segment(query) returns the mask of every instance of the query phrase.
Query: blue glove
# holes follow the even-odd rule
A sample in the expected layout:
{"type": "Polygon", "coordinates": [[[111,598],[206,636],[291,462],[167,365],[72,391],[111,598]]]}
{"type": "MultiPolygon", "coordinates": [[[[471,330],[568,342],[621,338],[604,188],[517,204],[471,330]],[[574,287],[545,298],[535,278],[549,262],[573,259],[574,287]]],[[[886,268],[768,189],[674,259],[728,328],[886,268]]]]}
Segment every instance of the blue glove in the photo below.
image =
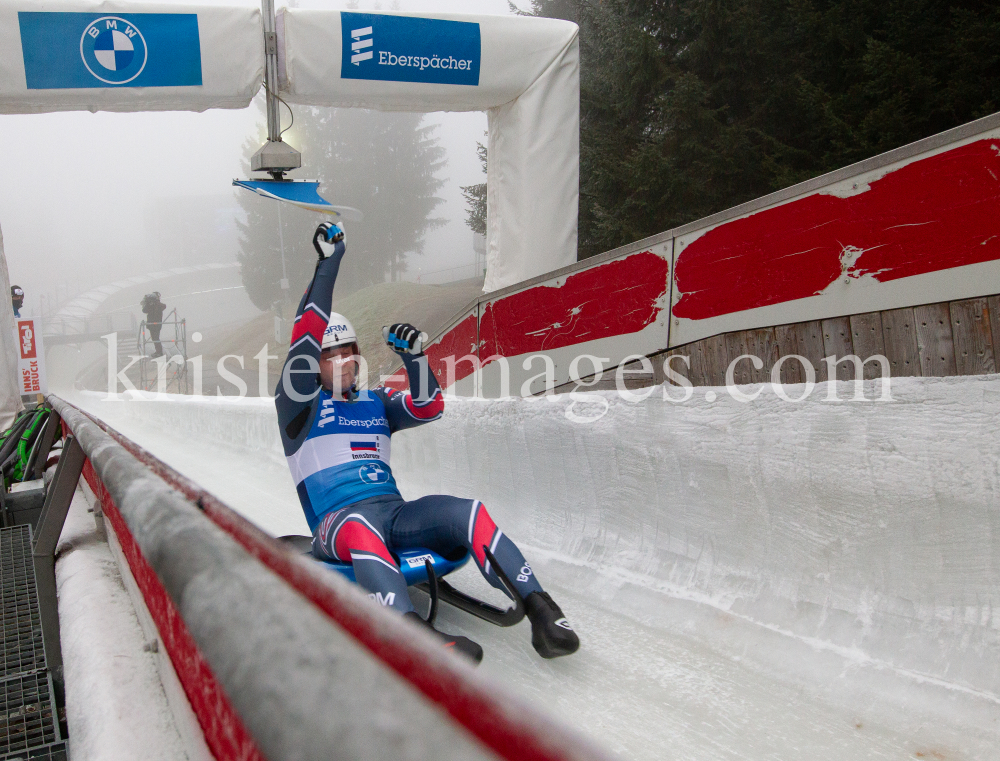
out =
{"type": "Polygon", "coordinates": [[[342,256],[346,249],[345,234],[340,226],[331,222],[324,222],[318,226],[314,234],[313,243],[321,261],[326,259],[336,254],[342,256]]]}
{"type": "Polygon", "coordinates": [[[399,323],[382,329],[383,337],[389,347],[396,353],[417,355],[421,354],[424,345],[428,340],[428,335],[407,323],[399,323]]]}

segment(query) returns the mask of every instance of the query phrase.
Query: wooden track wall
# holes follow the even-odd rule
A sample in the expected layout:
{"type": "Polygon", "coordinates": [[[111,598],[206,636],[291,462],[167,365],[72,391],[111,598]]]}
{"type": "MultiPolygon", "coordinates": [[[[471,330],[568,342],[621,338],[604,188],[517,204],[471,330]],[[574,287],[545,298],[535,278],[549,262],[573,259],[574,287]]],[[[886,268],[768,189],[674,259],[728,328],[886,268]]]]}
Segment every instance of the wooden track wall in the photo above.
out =
{"type": "MultiPolygon", "coordinates": [[[[670,366],[696,386],[723,386],[730,361],[743,354],[759,356],[764,366],[756,370],[749,359],[738,363],[733,376],[737,385],[770,382],[772,369],[780,357],[795,354],[808,358],[815,370],[817,382],[828,380],[825,357],[834,355],[838,358],[854,354],[864,360],[877,354],[887,357],[892,377],[911,376],[939,377],[996,373],[1000,356],[1000,295],[903,308],[720,334],[652,355],[654,374],[629,374],[626,386],[630,388],[664,382],[663,362],[669,355],[690,356],[690,369],[681,360],[673,360],[670,366]]],[[[803,364],[787,359],[780,368],[780,382],[790,384],[806,382],[803,364]]],[[[854,380],[854,363],[844,362],[837,365],[837,380],[854,380]]],[[[615,375],[612,367],[593,389],[615,389],[615,375]]],[[[878,362],[864,364],[864,378],[878,377],[880,370],[878,362]]],[[[575,383],[557,387],[556,392],[570,391],[575,383]]]]}
{"type": "MultiPolygon", "coordinates": [[[[682,346],[658,355],[664,357],[673,354],[690,356],[690,370],[678,359],[671,366],[695,385],[724,385],[726,372],[730,362],[741,354],[752,354],[761,358],[764,367],[757,371],[748,359],[739,363],[734,376],[737,384],[768,382],[778,357],[794,354],[806,357],[816,369],[816,381],[827,381],[826,355],[841,357],[854,354],[864,359],[881,354],[888,359],[891,375],[937,377],[996,373],[1000,350],[1000,294],[994,296],[931,304],[723,334],[682,346]]],[[[786,360],[779,371],[782,383],[797,383],[806,381],[801,362],[786,360]]],[[[839,363],[836,370],[838,380],[854,380],[853,363],[839,363]]],[[[865,378],[877,377],[880,371],[879,364],[871,362],[864,366],[865,378]]],[[[661,361],[656,361],[654,382],[665,380],[661,361]]]]}

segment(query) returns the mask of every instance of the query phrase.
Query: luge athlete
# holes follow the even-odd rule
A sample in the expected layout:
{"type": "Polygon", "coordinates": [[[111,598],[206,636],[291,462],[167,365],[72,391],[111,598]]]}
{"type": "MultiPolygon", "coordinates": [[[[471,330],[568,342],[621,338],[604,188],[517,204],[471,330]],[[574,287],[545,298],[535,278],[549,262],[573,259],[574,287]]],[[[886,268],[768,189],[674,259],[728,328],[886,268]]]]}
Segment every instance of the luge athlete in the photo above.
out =
{"type": "MultiPolygon", "coordinates": [[[[532,629],[532,644],[541,657],[552,658],[576,652],[580,642],[557,604],[545,593],[519,549],[498,528],[480,501],[437,494],[406,502],[398,492],[390,466],[390,441],[392,433],[440,419],[444,408],[444,397],[423,353],[420,332],[409,323],[389,327],[385,340],[402,358],[412,391],[402,392],[381,388],[359,395],[356,387],[359,350],[355,331],[346,317],[331,312],[333,288],[346,247],[342,228],[329,222],[318,227],[312,240],[319,256],[316,272],[298,307],[289,351],[275,399],[283,446],[312,535],[312,551],[317,557],[353,564],[356,580],[377,601],[423,623],[411,604],[405,580],[390,550],[424,547],[446,557],[462,547],[469,551],[487,581],[504,591],[482,548],[486,545],[523,600],[532,629]]],[[[446,643],[479,662],[483,648],[466,638],[439,633],[446,643]]]]}

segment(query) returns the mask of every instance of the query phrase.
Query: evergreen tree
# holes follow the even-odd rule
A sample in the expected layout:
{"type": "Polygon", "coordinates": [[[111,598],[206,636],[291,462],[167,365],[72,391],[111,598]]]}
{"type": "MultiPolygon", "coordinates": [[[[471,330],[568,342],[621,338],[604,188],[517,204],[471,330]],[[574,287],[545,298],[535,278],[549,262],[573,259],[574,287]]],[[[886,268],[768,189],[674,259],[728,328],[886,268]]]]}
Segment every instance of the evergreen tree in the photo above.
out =
{"type": "Polygon", "coordinates": [[[531,14],[571,19],[581,26],[581,173],[580,256],[591,255],[679,225],[996,111],[1000,102],[1000,5],[960,0],[654,0],[532,0],[531,14]]]}
{"type": "MultiPolygon", "coordinates": [[[[461,187],[461,191],[468,205],[466,223],[474,233],[485,236],[487,220],[486,193],[487,184],[485,182],[461,187]]],[[[483,173],[487,173],[487,147],[477,141],[477,153],[482,165],[483,173]]]]}
{"type": "MultiPolygon", "coordinates": [[[[363,222],[345,222],[350,254],[346,257],[338,278],[337,293],[344,294],[378,282],[397,280],[407,271],[407,257],[420,252],[426,232],[446,222],[431,215],[442,200],[434,195],[445,184],[437,175],[446,162],[445,152],[434,135],[435,126],[425,126],[423,114],[377,112],[359,109],[296,108],[294,138],[289,139],[303,154],[303,168],[293,174],[321,180],[320,193],[333,204],[355,207],[364,213],[363,222]]],[[[247,217],[239,224],[241,251],[238,257],[247,294],[262,311],[285,298],[280,288],[282,269],[278,228],[279,204],[239,190],[237,198],[247,217]]],[[[281,211],[286,273],[290,283],[287,299],[295,302],[314,272],[315,260],[310,236],[323,216],[284,204],[281,211]]],[[[245,171],[249,171],[249,158],[264,140],[262,135],[244,143],[245,171]]]]}

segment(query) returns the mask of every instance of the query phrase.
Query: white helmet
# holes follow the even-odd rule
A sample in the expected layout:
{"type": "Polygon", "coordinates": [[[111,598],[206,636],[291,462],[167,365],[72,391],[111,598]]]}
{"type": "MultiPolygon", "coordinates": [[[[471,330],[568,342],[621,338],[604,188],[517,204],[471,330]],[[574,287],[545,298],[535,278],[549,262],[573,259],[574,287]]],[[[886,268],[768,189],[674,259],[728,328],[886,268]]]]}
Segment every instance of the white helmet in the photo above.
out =
{"type": "Polygon", "coordinates": [[[340,346],[353,344],[357,347],[357,338],[355,330],[349,320],[343,315],[336,313],[331,313],[327,328],[324,331],[321,349],[325,350],[340,346]]]}

